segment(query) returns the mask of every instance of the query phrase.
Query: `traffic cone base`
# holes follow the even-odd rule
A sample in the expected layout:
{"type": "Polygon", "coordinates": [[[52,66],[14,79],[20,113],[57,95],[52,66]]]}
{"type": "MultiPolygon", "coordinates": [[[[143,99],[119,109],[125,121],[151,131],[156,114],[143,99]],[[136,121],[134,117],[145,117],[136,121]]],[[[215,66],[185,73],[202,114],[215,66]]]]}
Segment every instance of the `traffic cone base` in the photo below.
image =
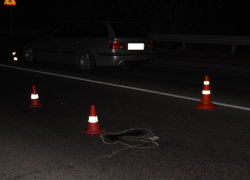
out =
{"type": "Polygon", "coordinates": [[[99,130],[95,131],[91,130],[90,131],[88,127],[87,129],[83,130],[83,132],[90,135],[94,135],[99,134],[105,132],[105,131],[99,128],[99,130]]]}
{"type": "Polygon", "coordinates": [[[28,106],[31,108],[42,107],[42,104],[40,104],[39,99],[33,99],[30,105],[28,106]]]}
{"type": "Polygon", "coordinates": [[[207,105],[205,104],[198,103],[195,107],[195,108],[200,109],[207,110],[211,110],[217,107],[217,106],[212,103],[207,105]]]}
{"type": "Polygon", "coordinates": [[[89,121],[88,126],[88,128],[84,129],[86,130],[83,130],[84,133],[92,135],[99,134],[105,132],[105,131],[100,128],[98,124],[98,122],[94,123],[90,123],[89,121]]]}

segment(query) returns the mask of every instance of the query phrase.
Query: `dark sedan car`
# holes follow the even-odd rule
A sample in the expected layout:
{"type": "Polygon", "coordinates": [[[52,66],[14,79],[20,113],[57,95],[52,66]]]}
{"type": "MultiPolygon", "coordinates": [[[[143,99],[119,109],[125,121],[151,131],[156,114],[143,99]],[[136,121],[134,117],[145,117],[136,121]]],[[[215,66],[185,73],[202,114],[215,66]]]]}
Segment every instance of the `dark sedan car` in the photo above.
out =
{"type": "Polygon", "coordinates": [[[122,66],[127,67],[136,64],[150,63],[153,57],[153,53],[152,49],[153,45],[151,39],[144,29],[135,23],[127,22],[93,22],[88,21],[84,22],[73,22],[65,23],[53,29],[46,35],[37,40],[26,45],[24,49],[24,58],[29,63],[36,61],[52,62],[78,65],[83,72],[88,73],[94,70],[96,66],[122,66]]]}

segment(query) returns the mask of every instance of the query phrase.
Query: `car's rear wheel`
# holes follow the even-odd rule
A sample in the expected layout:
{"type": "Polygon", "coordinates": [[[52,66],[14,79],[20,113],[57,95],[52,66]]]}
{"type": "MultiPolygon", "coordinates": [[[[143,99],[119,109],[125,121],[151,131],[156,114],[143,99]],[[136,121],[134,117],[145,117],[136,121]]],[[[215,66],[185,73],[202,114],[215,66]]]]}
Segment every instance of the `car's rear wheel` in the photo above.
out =
{"type": "Polygon", "coordinates": [[[32,48],[26,48],[24,55],[25,61],[26,59],[26,63],[31,64],[33,64],[35,61],[35,56],[34,52],[32,48]]]}
{"type": "Polygon", "coordinates": [[[87,73],[94,72],[96,69],[95,61],[94,56],[90,53],[92,52],[86,51],[84,51],[84,53],[83,51],[79,57],[78,61],[78,65],[81,71],[85,73],[87,73]]]}

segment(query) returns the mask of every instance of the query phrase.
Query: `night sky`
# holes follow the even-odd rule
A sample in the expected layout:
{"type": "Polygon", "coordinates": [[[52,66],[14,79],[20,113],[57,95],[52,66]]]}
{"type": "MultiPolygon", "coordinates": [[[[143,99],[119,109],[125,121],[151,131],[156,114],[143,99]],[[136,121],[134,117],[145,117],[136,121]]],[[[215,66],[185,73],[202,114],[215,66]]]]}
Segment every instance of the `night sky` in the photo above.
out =
{"type": "MultiPolygon", "coordinates": [[[[162,6],[156,5],[152,11],[150,3],[159,2],[162,0],[125,0],[121,1],[115,0],[109,0],[105,1],[97,0],[77,0],[73,1],[47,0],[15,0],[17,4],[16,6],[3,6],[4,0],[3,0],[0,6],[1,18],[1,22],[0,29],[10,29],[10,11],[11,13],[11,19],[12,29],[21,29],[46,30],[51,28],[57,24],[67,21],[96,20],[119,21],[131,21],[136,22],[143,26],[149,33],[157,32],[161,33],[186,34],[220,35],[246,36],[250,36],[250,28],[248,28],[246,21],[250,14],[247,5],[243,3],[241,4],[231,3],[224,0],[219,0],[211,2],[213,0],[189,0],[195,3],[187,5],[191,7],[185,12],[182,10],[178,11],[171,7],[172,17],[169,19],[173,24],[168,23],[164,18],[168,11],[162,6]],[[178,16],[177,20],[174,19],[178,16]]],[[[175,0],[177,2],[183,0],[175,0]]]]}

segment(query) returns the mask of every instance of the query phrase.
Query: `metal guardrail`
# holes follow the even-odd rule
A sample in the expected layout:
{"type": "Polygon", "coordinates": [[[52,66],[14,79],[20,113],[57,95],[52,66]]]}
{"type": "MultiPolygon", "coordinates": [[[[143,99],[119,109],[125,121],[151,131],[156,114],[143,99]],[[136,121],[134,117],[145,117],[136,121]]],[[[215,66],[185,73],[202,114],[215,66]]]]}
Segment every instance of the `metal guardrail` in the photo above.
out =
{"type": "MultiPolygon", "coordinates": [[[[246,46],[250,46],[250,37],[236,36],[219,36],[199,35],[185,35],[165,34],[149,34],[153,40],[153,41],[164,42],[177,42],[182,43],[182,50],[186,50],[186,44],[188,43],[209,44],[213,44],[230,45],[231,47],[231,53],[235,53],[236,47],[237,45],[246,46]]],[[[17,37],[24,38],[28,36],[30,37],[34,36],[38,37],[47,32],[48,31],[44,31],[24,30],[12,30],[11,32],[8,30],[0,30],[0,34],[4,37],[10,37],[14,36],[17,37]]]]}
{"type": "Polygon", "coordinates": [[[250,46],[250,37],[236,36],[219,36],[199,35],[184,35],[164,34],[148,34],[152,37],[153,41],[166,42],[178,42],[182,43],[182,50],[185,50],[186,48],[186,44],[189,43],[208,44],[213,44],[230,45],[231,47],[231,53],[235,53],[236,45],[246,46],[250,46]]]}

